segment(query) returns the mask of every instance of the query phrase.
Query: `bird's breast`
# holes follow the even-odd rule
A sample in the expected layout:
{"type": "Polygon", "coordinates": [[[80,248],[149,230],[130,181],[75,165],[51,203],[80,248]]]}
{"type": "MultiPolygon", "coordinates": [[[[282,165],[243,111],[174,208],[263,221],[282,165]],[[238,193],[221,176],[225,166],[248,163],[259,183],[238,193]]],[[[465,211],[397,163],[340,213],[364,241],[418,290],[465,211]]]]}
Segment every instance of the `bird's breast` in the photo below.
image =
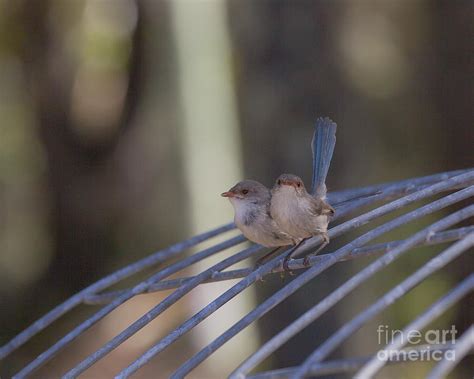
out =
{"type": "Polygon", "coordinates": [[[237,225],[242,226],[251,226],[255,222],[258,217],[259,211],[258,207],[253,204],[242,203],[235,207],[235,218],[234,220],[237,225]]]}
{"type": "Polygon", "coordinates": [[[299,206],[298,201],[294,193],[288,193],[290,190],[294,192],[292,189],[283,189],[278,191],[273,195],[271,203],[271,212],[273,217],[281,221],[286,220],[291,220],[295,215],[299,206]]]}

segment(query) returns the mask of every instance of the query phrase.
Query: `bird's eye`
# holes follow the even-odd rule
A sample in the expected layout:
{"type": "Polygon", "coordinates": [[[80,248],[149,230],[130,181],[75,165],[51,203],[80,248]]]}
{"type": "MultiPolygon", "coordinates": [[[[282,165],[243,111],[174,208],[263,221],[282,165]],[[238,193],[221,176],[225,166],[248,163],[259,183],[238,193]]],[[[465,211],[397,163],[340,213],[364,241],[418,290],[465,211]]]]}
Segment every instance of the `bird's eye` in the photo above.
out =
{"type": "Polygon", "coordinates": [[[301,187],[301,182],[297,182],[297,187],[301,187]]]}
{"type": "Polygon", "coordinates": [[[245,190],[242,190],[242,194],[246,195],[249,191],[247,189],[243,189],[245,190]]]}
{"type": "Polygon", "coordinates": [[[281,180],[278,180],[277,183],[279,185],[281,185],[281,180]]]}

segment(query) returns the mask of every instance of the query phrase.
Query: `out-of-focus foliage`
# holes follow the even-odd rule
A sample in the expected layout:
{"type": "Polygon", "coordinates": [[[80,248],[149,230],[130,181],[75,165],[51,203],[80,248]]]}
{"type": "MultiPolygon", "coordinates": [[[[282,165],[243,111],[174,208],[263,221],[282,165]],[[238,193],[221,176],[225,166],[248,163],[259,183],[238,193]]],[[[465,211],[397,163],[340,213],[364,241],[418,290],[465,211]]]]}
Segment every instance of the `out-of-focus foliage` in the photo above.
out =
{"type": "MultiPolygon", "coordinates": [[[[329,178],[329,189],[341,189],[474,165],[474,139],[472,111],[472,6],[469,1],[314,1],[188,0],[164,1],[104,0],[50,1],[0,0],[0,304],[1,344],[6,341],[55,304],[114,269],[194,233],[230,220],[232,209],[217,196],[242,176],[257,179],[268,185],[282,172],[294,172],[309,181],[311,128],[316,116],[327,115],[338,122],[338,140],[329,178]]],[[[159,300],[162,294],[141,297],[104,321],[40,373],[45,376],[58,375],[81,356],[104,343],[159,300]]],[[[191,310],[193,301],[188,299],[89,372],[104,376],[116,372],[113,362],[136,355],[191,310]]],[[[394,328],[404,325],[406,315],[421,312],[425,300],[438,297],[450,283],[465,274],[473,262],[459,261],[452,265],[449,276],[439,275],[400,304],[400,314],[391,314],[394,328]]],[[[276,366],[296,364],[345,314],[363,306],[364,298],[337,308],[327,318],[328,330],[312,329],[276,354],[272,363],[276,366]]],[[[324,293],[331,288],[331,277],[349,275],[337,267],[265,320],[261,333],[266,338],[306,309],[305,296],[324,293]]],[[[76,323],[70,318],[54,330],[48,330],[14,355],[13,364],[0,370],[6,378],[76,323]]],[[[192,342],[209,335],[203,332],[167,353],[164,374],[174,366],[173,356],[193,351],[192,342]]],[[[226,368],[223,353],[203,369],[202,375],[220,377],[226,368]]],[[[472,297],[463,309],[455,309],[448,317],[451,322],[468,325],[467,309],[473,309],[472,297]]],[[[417,258],[394,267],[389,277],[398,282],[408,266],[417,264],[417,258]]],[[[346,349],[353,352],[369,345],[364,335],[358,334],[346,349]]],[[[155,372],[153,363],[142,372],[143,377],[155,372]]]]}

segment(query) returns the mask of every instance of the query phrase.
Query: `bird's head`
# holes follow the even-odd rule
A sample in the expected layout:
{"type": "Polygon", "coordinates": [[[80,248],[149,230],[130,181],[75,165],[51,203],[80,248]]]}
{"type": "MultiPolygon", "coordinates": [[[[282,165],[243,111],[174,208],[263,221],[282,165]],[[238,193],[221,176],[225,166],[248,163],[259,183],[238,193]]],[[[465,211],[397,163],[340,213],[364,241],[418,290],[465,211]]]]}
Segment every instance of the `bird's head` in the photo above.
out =
{"type": "Polygon", "coordinates": [[[270,190],[262,184],[256,181],[250,180],[245,180],[238,183],[227,191],[221,194],[221,196],[226,197],[234,204],[243,202],[248,203],[257,203],[269,200],[270,196],[270,190]]]}
{"type": "Polygon", "coordinates": [[[291,174],[281,174],[277,179],[273,188],[273,191],[285,190],[287,191],[289,190],[294,191],[298,194],[305,194],[306,192],[305,186],[302,180],[298,176],[291,174]]]}

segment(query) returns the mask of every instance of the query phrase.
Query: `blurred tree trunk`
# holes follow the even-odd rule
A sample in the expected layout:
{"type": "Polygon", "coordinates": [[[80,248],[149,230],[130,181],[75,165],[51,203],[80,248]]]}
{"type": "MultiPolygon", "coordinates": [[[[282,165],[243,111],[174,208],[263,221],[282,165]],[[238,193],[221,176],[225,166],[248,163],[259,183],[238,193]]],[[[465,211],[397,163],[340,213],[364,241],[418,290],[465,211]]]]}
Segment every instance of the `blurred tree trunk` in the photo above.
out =
{"type": "Polygon", "coordinates": [[[53,11],[47,1],[25,4],[23,25],[28,28],[27,34],[32,37],[27,39],[24,47],[26,68],[33,88],[33,99],[37,101],[36,110],[40,132],[46,151],[48,160],[50,191],[52,198],[51,222],[54,231],[55,252],[49,273],[45,279],[47,283],[68,293],[77,291],[93,281],[103,272],[104,263],[113,256],[113,230],[115,214],[120,207],[119,201],[121,190],[117,176],[117,168],[112,158],[116,145],[135,111],[140,92],[138,87],[140,83],[137,67],[141,59],[140,38],[139,27],[135,34],[131,55],[128,81],[130,84],[121,114],[114,129],[115,133],[102,140],[82,140],[77,132],[79,126],[75,125],[71,113],[72,93],[76,68],[70,65],[58,72],[56,62],[67,61],[63,51],[58,45],[58,37],[52,34],[49,16],[53,11]]]}
{"type": "Polygon", "coordinates": [[[83,288],[103,275],[105,263],[109,262],[117,251],[114,242],[117,209],[121,207],[120,202],[122,191],[117,175],[117,167],[113,158],[114,150],[135,110],[140,96],[138,69],[142,55],[139,28],[135,32],[129,67],[129,85],[123,108],[112,135],[99,141],[81,139],[71,117],[71,104],[75,67],[65,56],[61,39],[64,35],[55,33],[52,17],[57,14],[52,2],[24,2],[18,13],[16,22],[24,28],[18,50],[28,82],[28,88],[40,135],[47,157],[47,178],[50,207],[51,238],[54,246],[53,256],[47,273],[40,282],[24,289],[24,297],[11,304],[11,312],[22,315],[19,319],[6,312],[2,325],[15,322],[20,325],[10,325],[5,329],[13,333],[48,310],[60,300],[83,288]]]}

